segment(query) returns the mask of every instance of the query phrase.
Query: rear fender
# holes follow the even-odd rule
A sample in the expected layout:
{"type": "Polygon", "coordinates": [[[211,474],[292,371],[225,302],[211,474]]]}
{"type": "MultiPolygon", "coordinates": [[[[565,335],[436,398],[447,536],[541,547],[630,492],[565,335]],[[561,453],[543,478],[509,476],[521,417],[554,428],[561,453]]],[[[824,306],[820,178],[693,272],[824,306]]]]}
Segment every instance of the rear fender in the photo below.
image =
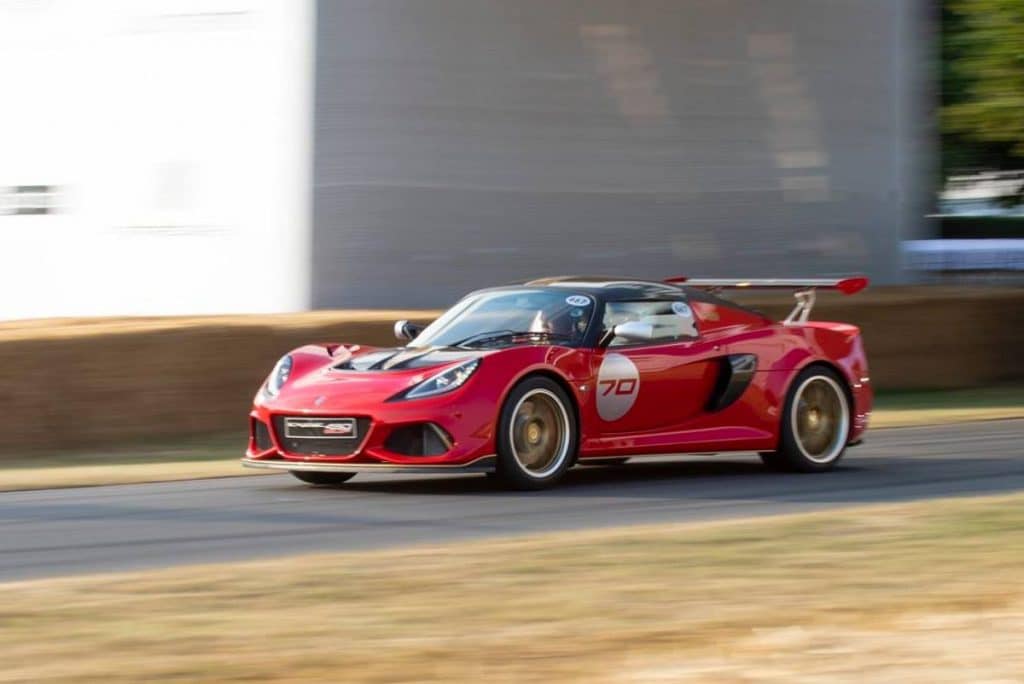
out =
{"type": "Polygon", "coordinates": [[[814,364],[824,365],[834,370],[844,379],[851,403],[851,442],[860,439],[867,427],[873,404],[873,393],[865,349],[860,330],[857,326],[844,323],[826,322],[809,322],[799,326],[809,344],[801,358],[792,366],[792,372],[785,374],[786,383],[779,396],[783,401],[793,381],[799,372],[814,364]]]}

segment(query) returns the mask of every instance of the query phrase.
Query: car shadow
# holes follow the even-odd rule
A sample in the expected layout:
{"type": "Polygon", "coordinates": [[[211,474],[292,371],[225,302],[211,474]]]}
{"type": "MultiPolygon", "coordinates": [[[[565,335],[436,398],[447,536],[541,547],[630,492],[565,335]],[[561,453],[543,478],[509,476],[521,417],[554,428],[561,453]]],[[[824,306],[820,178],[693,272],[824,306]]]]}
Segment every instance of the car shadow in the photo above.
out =
{"type": "Polygon", "coordinates": [[[1011,457],[919,458],[892,457],[847,458],[833,471],[816,474],[787,473],[774,471],[763,466],[756,456],[731,455],[719,458],[637,462],[622,465],[575,467],[555,488],[533,492],[506,490],[498,481],[479,475],[432,477],[395,476],[361,482],[358,477],[342,486],[340,490],[391,495],[421,495],[435,497],[535,497],[539,499],[581,499],[596,498],[660,499],[666,502],[712,500],[757,500],[765,503],[784,502],[872,503],[905,501],[942,496],[1009,492],[1024,489],[1024,459],[1011,457]]]}

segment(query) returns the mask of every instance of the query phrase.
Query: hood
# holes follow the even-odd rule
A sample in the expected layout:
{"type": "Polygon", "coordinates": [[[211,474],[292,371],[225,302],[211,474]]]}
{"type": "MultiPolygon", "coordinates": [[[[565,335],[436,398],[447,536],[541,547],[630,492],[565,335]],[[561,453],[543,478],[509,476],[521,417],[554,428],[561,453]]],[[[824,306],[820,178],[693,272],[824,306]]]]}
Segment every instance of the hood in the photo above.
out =
{"type": "Polygon", "coordinates": [[[397,348],[369,350],[363,353],[355,353],[332,367],[336,370],[359,371],[363,372],[384,371],[416,370],[451,364],[483,356],[494,350],[473,350],[438,347],[415,348],[397,347],[397,348]]]}
{"type": "Polygon", "coordinates": [[[279,396],[266,401],[277,410],[307,410],[313,407],[328,412],[348,411],[361,413],[424,380],[433,370],[485,355],[495,350],[460,350],[448,348],[413,349],[404,347],[388,349],[370,348],[341,348],[337,350],[329,365],[314,361],[312,357],[297,360],[293,378],[286,383],[279,396]]]}

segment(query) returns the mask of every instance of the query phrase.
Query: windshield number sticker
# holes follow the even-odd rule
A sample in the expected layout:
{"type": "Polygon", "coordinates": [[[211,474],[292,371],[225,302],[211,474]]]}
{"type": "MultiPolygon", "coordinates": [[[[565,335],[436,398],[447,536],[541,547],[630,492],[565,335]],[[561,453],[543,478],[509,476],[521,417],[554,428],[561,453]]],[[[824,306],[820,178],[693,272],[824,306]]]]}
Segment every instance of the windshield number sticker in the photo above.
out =
{"type": "Polygon", "coordinates": [[[692,311],[688,304],[681,302],[673,302],[672,307],[673,312],[679,316],[689,318],[693,317],[692,311]]]}
{"type": "Polygon", "coordinates": [[[591,302],[590,298],[586,296],[580,295],[573,295],[566,297],[566,303],[572,306],[579,307],[588,306],[591,302]]]}

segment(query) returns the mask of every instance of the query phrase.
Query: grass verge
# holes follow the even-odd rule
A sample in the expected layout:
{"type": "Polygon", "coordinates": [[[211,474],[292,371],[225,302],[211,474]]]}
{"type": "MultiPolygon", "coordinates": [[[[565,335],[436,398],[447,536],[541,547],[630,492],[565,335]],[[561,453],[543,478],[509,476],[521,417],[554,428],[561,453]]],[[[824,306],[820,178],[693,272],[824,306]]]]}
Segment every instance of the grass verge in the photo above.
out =
{"type": "MultiPolygon", "coordinates": [[[[176,443],[132,445],[110,450],[51,454],[35,454],[0,459],[0,491],[163,481],[271,473],[241,468],[238,461],[246,439],[242,433],[189,438],[176,443]]],[[[985,389],[882,394],[878,397],[870,425],[875,428],[900,427],[980,420],[1024,418],[1024,388],[998,387],[985,389]]]]}
{"type": "Polygon", "coordinates": [[[16,457],[0,458],[0,491],[165,481],[265,473],[240,467],[238,460],[245,444],[245,434],[233,434],[192,437],[171,443],[128,445],[106,450],[54,453],[32,453],[16,457]]]}
{"type": "Polygon", "coordinates": [[[881,394],[877,397],[871,419],[871,426],[875,428],[912,426],[981,420],[1024,418],[1024,387],[1010,386],[986,388],[942,391],[910,392],[891,392],[881,394]]]}
{"type": "Polygon", "coordinates": [[[41,580],[0,585],[0,617],[4,638],[3,681],[133,682],[154,679],[174,681],[491,681],[684,682],[901,681],[912,682],[1019,681],[1024,671],[1024,495],[984,499],[944,500],[700,526],[650,526],[366,553],[326,555],[79,578],[41,580]]]}

